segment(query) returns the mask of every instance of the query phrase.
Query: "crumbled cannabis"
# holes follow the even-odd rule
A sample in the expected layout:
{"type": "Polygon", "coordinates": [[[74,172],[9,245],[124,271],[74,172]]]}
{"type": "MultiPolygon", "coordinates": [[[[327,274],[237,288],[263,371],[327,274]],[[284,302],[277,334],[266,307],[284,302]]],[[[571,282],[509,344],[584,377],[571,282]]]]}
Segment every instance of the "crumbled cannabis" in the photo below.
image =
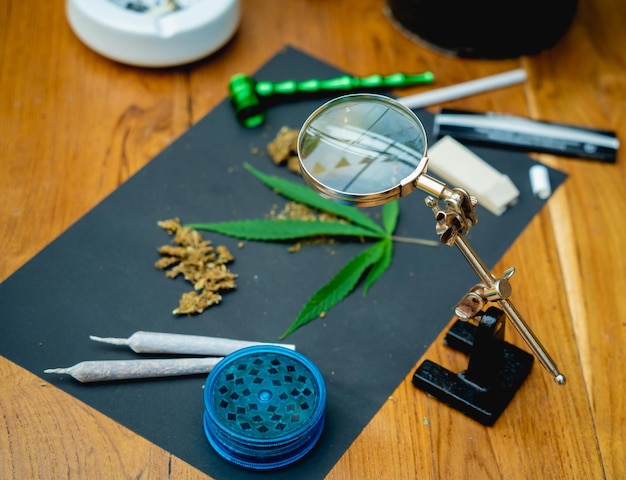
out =
{"type": "Polygon", "coordinates": [[[295,173],[300,173],[300,169],[297,151],[297,142],[299,131],[283,126],[278,132],[274,140],[267,145],[267,150],[274,163],[278,165],[284,166],[286,165],[289,170],[295,173]]]}
{"type": "Polygon", "coordinates": [[[270,218],[278,220],[297,220],[320,221],[332,221],[344,223],[348,223],[346,221],[330,213],[318,210],[297,202],[291,201],[287,201],[281,210],[278,210],[279,206],[274,204],[269,214],[270,218]]]}
{"type": "MultiPolygon", "coordinates": [[[[348,223],[343,219],[338,217],[327,212],[317,210],[300,203],[292,201],[288,201],[280,211],[278,205],[274,205],[269,213],[269,218],[277,220],[294,220],[317,221],[331,221],[343,223],[348,223]]],[[[312,237],[302,241],[298,241],[287,249],[289,253],[295,253],[299,252],[304,244],[308,245],[321,244],[335,244],[335,239],[323,236],[318,237],[312,237]]]]}
{"type": "Polygon", "coordinates": [[[222,297],[219,292],[232,290],[236,288],[235,280],[237,276],[228,269],[226,265],[235,259],[229,250],[224,246],[213,247],[210,241],[203,239],[201,234],[197,231],[181,225],[178,218],[158,222],[159,226],[167,231],[170,235],[174,235],[173,244],[161,246],[158,251],[162,256],[155,264],[156,269],[165,270],[167,278],[175,278],[180,275],[193,285],[194,290],[183,294],[179,301],[179,306],[172,312],[176,314],[195,314],[221,302],[222,297]]]}

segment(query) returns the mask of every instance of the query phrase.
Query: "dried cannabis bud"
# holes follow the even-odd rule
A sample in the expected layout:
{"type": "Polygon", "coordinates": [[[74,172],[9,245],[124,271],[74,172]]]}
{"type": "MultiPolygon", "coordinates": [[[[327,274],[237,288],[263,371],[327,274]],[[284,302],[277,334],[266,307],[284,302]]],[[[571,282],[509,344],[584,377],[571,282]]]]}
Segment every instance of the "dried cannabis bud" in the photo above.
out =
{"type": "Polygon", "coordinates": [[[165,270],[167,278],[175,278],[180,274],[193,285],[194,290],[183,294],[173,314],[191,314],[200,313],[211,306],[219,303],[222,298],[220,292],[236,289],[235,279],[237,275],[231,272],[226,265],[234,260],[233,256],[225,246],[218,246],[214,248],[209,240],[204,240],[199,232],[181,225],[178,218],[158,222],[159,226],[168,231],[169,235],[174,235],[173,245],[164,245],[157,250],[162,256],[155,264],[156,269],[165,270]]]}
{"type": "Polygon", "coordinates": [[[297,141],[299,132],[300,131],[283,126],[277,134],[274,140],[267,145],[268,153],[276,165],[286,165],[289,170],[295,173],[300,173],[299,161],[297,151],[297,141]]]}

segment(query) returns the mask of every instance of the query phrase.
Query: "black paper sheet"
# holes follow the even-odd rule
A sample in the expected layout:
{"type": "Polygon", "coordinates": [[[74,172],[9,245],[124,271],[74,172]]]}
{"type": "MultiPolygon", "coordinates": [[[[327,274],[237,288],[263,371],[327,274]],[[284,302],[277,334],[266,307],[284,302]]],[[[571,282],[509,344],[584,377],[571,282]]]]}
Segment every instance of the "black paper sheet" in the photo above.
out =
{"type": "MultiPolygon", "coordinates": [[[[310,296],[367,245],[356,242],[310,245],[295,253],[287,253],[288,244],[247,242],[239,249],[238,240],[214,234],[204,234],[216,245],[227,245],[237,258],[230,268],[238,275],[238,290],[225,294],[222,303],[198,316],[178,317],[171,315],[181,293],[191,288],[183,279],[170,280],[152,266],[159,257],[156,249],[172,239],[156,222],[178,216],[184,223],[264,218],[274,205],[283,205],[286,201],[264,186],[242,167],[246,161],[262,171],[301,182],[300,178],[271,162],[265,148],[283,125],[298,129],[322,99],[282,103],[269,109],[266,124],[256,129],[240,128],[227,99],[217,107],[0,286],[0,354],[217,479],[245,479],[263,475],[231,466],[215,454],[205,438],[202,426],[204,376],[112,383],[82,384],[69,377],[42,373],[45,368],[66,367],[85,360],[139,358],[130,349],[95,343],[88,336],[126,337],[139,330],[217,336],[275,343],[310,296]]],[[[327,384],[326,426],[320,442],[306,458],[287,469],[271,473],[272,478],[323,478],[371,419],[453,315],[454,304],[478,279],[456,248],[420,246],[396,243],[391,267],[364,296],[361,287],[327,314],[286,339],[318,366],[327,384]]],[[[523,154],[472,147],[479,155],[510,176],[521,192],[519,203],[499,218],[479,207],[479,224],[470,232],[469,241],[488,266],[493,266],[545,203],[531,196],[527,169],[536,162],[523,154]]],[[[343,72],[291,48],[284,48],[255,75],[260,80],[329,78],[343,72]]],[[[418,192],[401,201],[397,235],[436,239],[432,212],[424,205],[424,195],[418,192]]],[[[432,132],[432,115],[424,110],[418,113],[428,132],[432,132]]],[[[549,171],[554,189],[566,178],[562,171],[549,171]]],[[[530,263],[516,268],[533,268],[530,263]]]]}

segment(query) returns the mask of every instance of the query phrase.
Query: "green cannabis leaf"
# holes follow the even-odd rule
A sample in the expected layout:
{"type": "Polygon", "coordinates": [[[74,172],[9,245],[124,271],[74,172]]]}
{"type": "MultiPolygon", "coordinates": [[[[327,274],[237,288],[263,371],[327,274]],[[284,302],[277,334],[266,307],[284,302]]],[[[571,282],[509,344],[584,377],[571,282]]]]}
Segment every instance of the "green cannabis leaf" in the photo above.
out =
{"type": "Polygon", "coordinates": [[[334,216],[338,220],[301,220],[263,219],[223,222],[186,224],[186,226],[198,230],[205,230],[247,240],[266,241],[282,241],[324,236],[367,238],[378,240],[375,243],[349,261],[330,281],[316,292],[305,304],[292,324],[279,338],[284,338],[329,310],[352,292],[366,273],[363,295],[366,295],[369,289],[391,264],[393,253],[393,241],[401,241],[434,246],[438,246],[438,242],[393,236],[399,215],[399,206],[397,201],[386,203],[382,209],[382,227],[357,208],[336,203],[322,197],[306,186],[258,171],[249,164],[245,164],[245,168],[264,184],[287,199],[303,204],[316,210],[328,213],[334,216]]]}
{"type": "Polygon", "coordinates": [[[302,238],[334,235],[339,236],[357,236],[379,238],[385,235],[380,232],[375,232],[370,229],[353,224],[336,221],[277,219],[262,219],[258,220],[250,220],[214,223],[192,223],[185,226],[198,230],[205,230],[248,240],[267,241],[293,240],[302,238]]]}
{"type": "Polygon", "coordinates": [[[325,199],[308,187],[288,180],[262,173],[250,165],[246,163],[245,168],[266,185],[285,197],[293,201],[304,204],[312,208],[329,213],[333,215],[347,220],[378,233],[383,234],[384,232],[379,225],[368,216],[361,211],[353,207],[341,204],[325,199]]]}
{"type": "Polygon", "coordinates": [[[380,240],[366,250],[355,257],[350,261],[324,286],[313,295],[304,306],[291,326],[281,335],[282,340],[299,328],[321,315],[348,295],[353,290],[364,273],[369,267],[376,264],[380,258],[385,248],[385,240],[380,240]]]}

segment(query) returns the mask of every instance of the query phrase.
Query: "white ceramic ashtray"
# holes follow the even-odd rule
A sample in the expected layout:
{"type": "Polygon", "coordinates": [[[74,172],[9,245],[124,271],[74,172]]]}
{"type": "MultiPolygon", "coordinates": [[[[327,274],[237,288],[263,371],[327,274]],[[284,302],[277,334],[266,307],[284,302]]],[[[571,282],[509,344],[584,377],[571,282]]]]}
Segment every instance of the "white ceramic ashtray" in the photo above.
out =
{"type": "Polygon", "coordinates": [[[69,24],[77,36],[88,46],[102,55],[123,63],[148,67],[167,67],[189,63],[207,56],[222,47],[236,32],[240,17],[239,0],[67,0],[66,11],[69,24]]]}

